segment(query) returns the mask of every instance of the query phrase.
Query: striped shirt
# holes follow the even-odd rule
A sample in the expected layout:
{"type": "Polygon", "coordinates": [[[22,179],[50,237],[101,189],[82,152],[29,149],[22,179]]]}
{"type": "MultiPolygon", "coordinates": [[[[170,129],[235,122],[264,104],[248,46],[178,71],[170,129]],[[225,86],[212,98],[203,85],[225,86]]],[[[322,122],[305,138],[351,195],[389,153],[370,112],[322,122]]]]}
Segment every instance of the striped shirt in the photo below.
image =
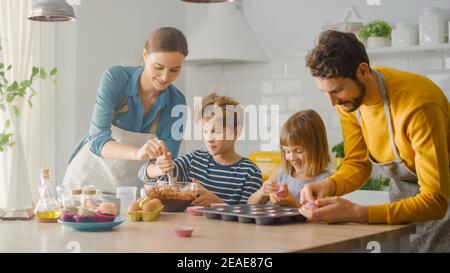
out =
{"type": "MultiPolygon", "coordinates": [[[[244,157],[239,161],[231,165],[222,165],[216,162],[208,151],[201,150],[197,150],[193,152],[182,156],[174,160],[174,174],[178,179],[178,181],[192,181],[192,177],[200,182],[206,189],[215,194],[226,203],[231,205],[238,204],[246,204],[249,197],[261,187],[262,183],[262,179],[261,172],[258,167],[247,158],[244,157]]],[[[145,182],[150,181],[146,174],[147,166],[153,162],[148,162],[139,170],[139,178],[145,182]]],[[[159,178],[162,180],[166,179],[166,176],[159,178]]]]}

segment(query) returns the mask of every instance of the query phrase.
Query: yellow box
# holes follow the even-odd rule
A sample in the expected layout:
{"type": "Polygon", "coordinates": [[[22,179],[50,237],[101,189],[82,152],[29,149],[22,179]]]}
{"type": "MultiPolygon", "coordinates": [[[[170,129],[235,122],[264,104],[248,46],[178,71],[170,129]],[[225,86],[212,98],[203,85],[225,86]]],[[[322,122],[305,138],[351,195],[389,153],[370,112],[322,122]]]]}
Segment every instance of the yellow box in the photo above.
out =
{"type": "Polygon", "coordinates": [[[273,172],[277,170],[277,169],[281,163],[281,156],[280,152],[254,152],[249,155],[249,159],[255,164],[258,166],[262,173],[262,177],[263,181],[267,180],[273,172]]]}

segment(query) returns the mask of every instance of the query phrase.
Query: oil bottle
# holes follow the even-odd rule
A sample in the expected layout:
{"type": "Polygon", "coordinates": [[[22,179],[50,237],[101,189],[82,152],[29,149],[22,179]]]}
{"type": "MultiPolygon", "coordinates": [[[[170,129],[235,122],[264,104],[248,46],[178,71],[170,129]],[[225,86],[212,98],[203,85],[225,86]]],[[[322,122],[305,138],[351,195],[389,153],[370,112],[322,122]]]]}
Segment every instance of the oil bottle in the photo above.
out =
{"type": "Polygon", "coordinates": [[[35,213],[37,221],[44,223],[49,223],[56,222],[59,217],[61,213],[59,209],[58,203],[56,199],[53,195],[51,190],[51,186],[49,182],[50,172],[48,168],[43,168],[40,175],[41,183],[39,187],[39,200],[37,205],[35,209],[35,213]]]}

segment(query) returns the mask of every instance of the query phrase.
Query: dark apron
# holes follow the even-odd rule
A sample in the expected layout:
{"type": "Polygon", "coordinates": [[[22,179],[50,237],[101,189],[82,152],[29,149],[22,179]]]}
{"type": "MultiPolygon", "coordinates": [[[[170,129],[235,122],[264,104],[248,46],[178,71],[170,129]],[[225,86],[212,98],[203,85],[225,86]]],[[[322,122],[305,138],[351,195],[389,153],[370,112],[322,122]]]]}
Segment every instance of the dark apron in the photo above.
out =
{"type": "MultiPolygon", "coordinates": [[[[390,106],[384,80],[383,74],[375,70],[384,103],[384,109],[387,122],[390,141],[395,159],[389,162],[383,163],[376,163],[368,151],[368,157],[371,163],[376,166],[387,176],[391,178],[391,182],[389,188],[389,196],[390,202],[394,202],[411,197],[416,196],[419,192],[418,178],[414,172],[410,170],[400,157],[394,141],[394,134],[390,110],[390,106]]],[[[410,236],[410,241],[413,252],[450,252],[450,209],[448,209],[444,218],[437,220],[416,223],[416,233],[410,236]]],[[[361,125],[359,109],[356,113],[358,124],[361,125]]]]}

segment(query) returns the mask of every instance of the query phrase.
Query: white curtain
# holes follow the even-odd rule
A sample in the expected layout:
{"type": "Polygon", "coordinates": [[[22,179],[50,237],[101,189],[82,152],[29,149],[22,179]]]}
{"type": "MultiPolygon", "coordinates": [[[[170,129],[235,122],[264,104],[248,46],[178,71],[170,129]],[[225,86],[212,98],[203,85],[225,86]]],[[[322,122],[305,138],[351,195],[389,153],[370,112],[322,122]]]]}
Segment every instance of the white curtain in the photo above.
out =
{"type": "MultiPolygon", "coordinates": [[[[19,107],[21,114],[19,118],[14,117],[11,111],[5,114],[1,112],[0,126],[3,126],[7,114],[11,120],[15,138],[17,145],[5,152],[0,152],[0,207],[17,208],[23,208],[30,207],[32,201],[36,202],[38,197],[37,192],[40,168],[49,167],[54,170],[54,128],[51,124],[54,118],[54,88],[46,82],[36,81],[33,87],[37,90],[37,95],[33,99],[33,106],[30,110],[26,101],[20,102],[19,107]]],[[[53,40],[42,37],[43,33],[47,35],[52,32],[53,26],[27,20],[32,2],[31,0],[0,0],[0,36],[2,47],[0,54],[5,65],[12,65],[11,73],[8,75],[10,79],[19,81],[29,78],[33,66],[45,66],[54,62],[54,58],[48,51],[54,47],[45,48],[43,42],[52,44],[53,40]]]]}

